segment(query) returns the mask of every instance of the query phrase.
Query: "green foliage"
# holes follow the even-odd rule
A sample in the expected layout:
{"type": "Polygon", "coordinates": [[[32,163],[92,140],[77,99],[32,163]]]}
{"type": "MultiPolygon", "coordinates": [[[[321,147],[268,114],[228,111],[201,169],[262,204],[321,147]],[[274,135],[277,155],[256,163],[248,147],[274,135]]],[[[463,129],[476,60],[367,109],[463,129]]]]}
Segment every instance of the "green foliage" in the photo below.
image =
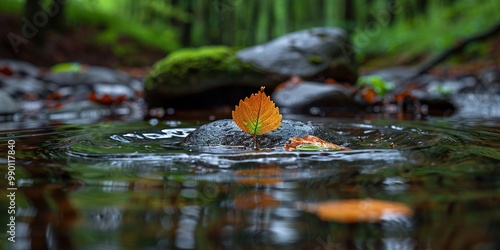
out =
{"type": "Polygon", "coordinates": [[[16,0],[4,0],[0,1],[0,12],[4,13],[17,14],[21,14],[23,10],[23,5],[24,1],[16,0]]]}
{"type": "Polygon", "coordinates": [[[146,4],[144,8],[147,12],[154,13],[155,15],[165,19],[168,18],[172,18],[177,20],[181,22],[187,22],[191,21],[191,15],[181,8],[170,5],[166,5],[160,2],[156,1],[146,1],[146,4]]]}
{"type": "Polygon", "coordinates": [[[364,76],[359,78],[357,84],[358,86],[363,85],[367,85],[371,87],[379,96],[384,96],[384,95],[395,87],[393,82],[388,82],[384,80],[379,76],[374,75],[372,76],[364,76]]]}
{"type": "MultiPolygon", "coordinates": [[[[201,0],[183,1],[168,1],[154,0],[146,1],[126,0],[118,1],[96,0],[85,1],[65,1],[65,16],[67,23],[77,28],[86,23],[103,29],[102,33],[91,39],[101,43],[111,45],[115,53],[125,55],[136,48],[120,44],[120,40],[123,36],[133,38],[144,44],[162,49],[167,53],[176,50],[183,46],[201,46],[209,44],[221,44],[244,47],[265,42],[289,32],[317,26],[340,26],[351,31],[355,50],[359,59],[364,59],[371,55],[397,55],[401,57],[412,58],[422,54],[434,54],[444,50],[461,38],[475,34],[498,22],[496,10],[500,9],[500,0],[486,0],[479,2],[472,0],[440,1],[427,1],[426,12],[422,13],[416,8],[419,4],[414,1],[395,1],[401,7],[394,14],[395,19],[389,23],[386,16],[391,10],[387,8],[387,0],[353,1],[353,20],[345,20],[347,1],[326,1],[276,0],[234,1],[230,0],[210,1],[201,0]]],[[[23,14],[25,0],[1,0],[0,12],[23,14]]],[[[484,46],[468,46],[472,53],[486,53],[484,46]]],[[[316,58],[310,58],[310,63],[320,63],[316,58]]],[[[52,1],[44,0],[43,4],[47,5],[52,1]]]]}
{"type": "Polygon", "coordinates": [[[167,26],[158,23],[152,24],[146,24],[137,20],[131,21],[131,16],[125,14],[123,9],[113,7],[108,5],[111,1],[100,1],[86,2],[74,1],[67,4],[66,14],[68,23],[77,26],[84,24],[90,24],[96,26],[102,26],[104,29],[101,34],[96,37],[96,41],[106,44],[111,44],[115,51],[119,53],[119,43],[118,39],[122,36],[128,36],[133,38],[144,44],[156,47],[162,49],[167,52],[175,50],[180,47],[177,36],[173,30],[167,26]],[[118,47],[115,49],[114,44],[118,47]]]}
{"type": "Polygon", "coordinates": [[[220,72],[232,74],[240,74],[246,69],[251,69],[250,65],[239,61],[236,56],[235,49],[224,46],[204,46],[206,47],[181,49],[174,52],[165,58],[157,62],[148,76],[146,80],[146,87],[150,86],[153,82],[152,79],[161,74],[166,73],[171,74],[172,84],[177,85],[185,84],[186,78],[189,75],[194,74],[201,75],[216,74],[220,72]]]}
{"type": "Polygon", "coordinates": [[[70,72],[77,73],[82,71],[82,65],[79,63],[71,62],[67,62],[69,63],[60,63],[55,65],[50,68],[50,71],[53,73],[57,73],[70,72]]]}
{"type": "MultiPolygon", "coordinates": [[[[148,15],[140,15],[134,19],[134,15],[128,12],[126,3],[131,1],[123,1],[120,5],[113,1],[99,0],[89,0],[87,1],[66,1],[64,6],[65,18],[65,23],[74,27],[80,27],[83,25],[91,25],[97,27],[102,27],[102,33],[91,39],[104,44],[110,44],[114,51],[120,53],[119,38],[125,36],[135,39],[144,44],[162,49],[166,52],[172,51],[180,48],[178,37],[175,29],[167,24],[164,20],[169,18],[183,22],[190,20],[190,15],[181,9],[169,5],[161,4],[157,1],[137,1],[140,6],[135,11],[142,13],[150,12],[158,17],[151,23],[146,22],[147,18],[152,18],[148,15]]],[[[17,0],[2,0],[0,3],[0,12],[23,15],[25,1],[17,0]]]]}
{"type": "Polygon", "coordinates": [[[492,0],[485,0],[480,3],[472,0],[460,0],[451,5],[445,5],[438,2],[429,2],[428,12],[424,15],[417,16],[410,19],[403,17],[404,11],[395,17],[396,23],[392,26],[378,23],[372,27],[366,27],[366,25],[361,25],[353,35],[354,46],[358,54],[358,58],[362,58],[366,54],[377,55],[385,54],[412,57],[424,53],[433,55],[438,53],[453,45],[458,39],[473,35],[484,30],[498,22],[497,11],[500,7],[500,1],[492,0]]]}

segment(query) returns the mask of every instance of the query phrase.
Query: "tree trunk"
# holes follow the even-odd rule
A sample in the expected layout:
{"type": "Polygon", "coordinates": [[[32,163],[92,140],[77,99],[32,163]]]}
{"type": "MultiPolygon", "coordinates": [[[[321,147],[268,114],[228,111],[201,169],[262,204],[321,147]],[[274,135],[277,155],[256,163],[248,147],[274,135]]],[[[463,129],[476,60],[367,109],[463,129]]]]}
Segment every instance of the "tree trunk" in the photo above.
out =
{"type": "Polygon", "coordinates": [[[39,0],[26,0],[25,7],[24,11],[25,15],[22,19],[23,32],[27,34],[24,35],[38,46],[43,48],[45,44],[45,38],[44,29],[47,24],[48,20],[48,16],[46,14],[45,17],[47,20],[43,21],[43,15],[39,14],[43,12],[39,3],[38,4],[39,0]]]}
{"type": "Polygon", "coordinates": [[[49,16],[50,16],[48,29],[54,30],[62,33],[65,29],[64,22],[64,4],[60,4],[57,0],[53,0],[50,11],[49,16]]]}
{"type": "Polygon", "coordinates": [[[372,10],[373,0],[365,0],[365,4],[364,8],[367,10],[364,12],[365,18],[364,20],[365,24],[369,24],[375,21],[374,17],[372,13],[370,13],[371,8],[372,10]]]}
{"type": "MultiPolygon", "coordinates": [[[[393,26],[395,23],[396,16],[395,13],[396,12],[395,7],[398,3],[397,0],[388,0],[387,5],[387,6],[389,9],[389,26],[393,26]]],[[[400,2],[399,4],[401,4],[400,2]]]]}
{"type": "Polygon", "coordinates": [[[352,33],[353,30],[355,25],[355,10],[354,1],[350,0],[345,0],[344,3],[344,19],[346,23],[346,27],[345,27],[348,33],[352,33]]]}
{"type": "MultiPolygon", "coordinates": [[[[192,21],[187,21],[189,22],[183,22],[181,25],[182,32],[181,43],[186,46],[192,46],[191,38],[192,26],[192,21]]],[[[192,1],[183,1],[184,8],[183,9],[187,12],[191,14],[193,14],[193,5],[192,1]]]]}
{"type": "Polygon", "coordinates": [[[428,5],[428,0],[421,0],[416,2],[417,4],[417,11],[419,15],[425,15],[427,13],[428,5]]]}

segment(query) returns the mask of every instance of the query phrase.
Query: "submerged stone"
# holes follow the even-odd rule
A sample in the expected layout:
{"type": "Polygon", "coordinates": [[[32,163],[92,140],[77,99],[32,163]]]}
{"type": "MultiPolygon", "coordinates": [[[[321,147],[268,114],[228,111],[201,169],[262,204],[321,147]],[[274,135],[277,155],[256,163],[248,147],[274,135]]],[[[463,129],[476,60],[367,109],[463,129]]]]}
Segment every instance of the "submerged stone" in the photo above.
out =
{"type": "MultiPolygon", "coordinates": [[[[204,125],[193,132],[181,143],[182,146],[191,147],[217,146],[236,147],[242,147],[253,148],[253,141],[252,137],[241,130],[232,119],[222,119],[204,125]]],[[[299,121],[287,120],[283,120],[281,126],[277,129],[269,133],[257,137],[258,142],[261,149],[283,148],[285,143],[291,138],[296,137],[303,137],[307,135],[314,135],[324,140],[338,145],[347,146],[348,142],[346,138],[333,131],[311,123],[306,123],[299,121]]]]}

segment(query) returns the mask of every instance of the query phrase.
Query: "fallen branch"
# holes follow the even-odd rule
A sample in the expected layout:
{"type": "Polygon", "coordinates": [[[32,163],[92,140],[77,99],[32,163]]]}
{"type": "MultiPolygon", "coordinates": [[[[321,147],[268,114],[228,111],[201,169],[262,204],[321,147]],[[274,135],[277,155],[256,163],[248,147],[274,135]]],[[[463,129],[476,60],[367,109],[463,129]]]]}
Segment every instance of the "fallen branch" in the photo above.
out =
{"type": "Polygon", "coordinates": [[[451,47],[441,53],[435,57],[418,68],[414,75],[409,78],[408,81],[412,80],[417,77],[425,73],[432,68],[450,56],[455,54],[461,51],[469,44],[477,41],[481,41],[486,39],[500,32],[500,22],[488,29],[480,33],[458,41],[451,47]]]}

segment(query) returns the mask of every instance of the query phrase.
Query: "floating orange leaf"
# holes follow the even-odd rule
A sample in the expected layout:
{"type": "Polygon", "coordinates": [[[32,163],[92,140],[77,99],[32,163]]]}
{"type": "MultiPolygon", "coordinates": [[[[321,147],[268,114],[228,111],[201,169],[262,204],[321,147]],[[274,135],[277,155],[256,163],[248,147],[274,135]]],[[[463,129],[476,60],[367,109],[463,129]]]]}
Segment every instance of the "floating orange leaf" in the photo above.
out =
{"type": "Polygon", "coordinates": [[[344,223],[369,222],[377,222],[388,218],[401,216],[408,217],[412,215],[413,211],[406,205],[402,203],[379,200],[365,199],[348,199],[350,200],[332,201],[313,204],[305,204],[302,208],[307,211],[317,214],[322,220],[333,221],[344,223]]]}
{"type": "Polygon", "coordinates": [[[261,87],[259,92],[251,95],[249,98],[247,97],[236,106],[234,111],[232,111],[232,117],[238,127],[250,135],[254,138],[254,145],[258,150],[258,146],[256,142],[256,136],[270,132],[278,128],[281,124],[282,117],[279,110],[271,100],[264,92],[265,87],[261,87]]]}
{"type": "Polygon", "coordinates": [[[284,146],[287,151],[310,151],[331,150],[346,150],[347,148],[339,146],[323,140],[315,136],[307,135],[302,138],[300,137],[295,137],[288,140],[284,146]]]}

